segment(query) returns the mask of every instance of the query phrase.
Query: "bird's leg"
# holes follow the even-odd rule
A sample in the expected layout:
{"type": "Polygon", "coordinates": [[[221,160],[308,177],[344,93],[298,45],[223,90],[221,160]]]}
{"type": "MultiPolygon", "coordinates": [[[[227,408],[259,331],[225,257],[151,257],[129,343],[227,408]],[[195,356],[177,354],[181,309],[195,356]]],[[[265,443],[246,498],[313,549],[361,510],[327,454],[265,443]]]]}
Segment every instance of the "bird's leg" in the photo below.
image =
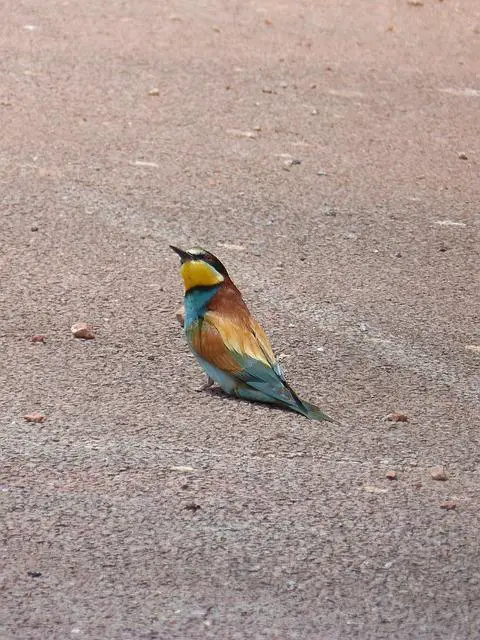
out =
{"type": "Polygon", "coordinates": [[[207,382],[198,388],[195,389],[195,391],[200,392],[204,391],[209,388],[213,385],[215,381],[209,376],[207,377],[207,382]]]}

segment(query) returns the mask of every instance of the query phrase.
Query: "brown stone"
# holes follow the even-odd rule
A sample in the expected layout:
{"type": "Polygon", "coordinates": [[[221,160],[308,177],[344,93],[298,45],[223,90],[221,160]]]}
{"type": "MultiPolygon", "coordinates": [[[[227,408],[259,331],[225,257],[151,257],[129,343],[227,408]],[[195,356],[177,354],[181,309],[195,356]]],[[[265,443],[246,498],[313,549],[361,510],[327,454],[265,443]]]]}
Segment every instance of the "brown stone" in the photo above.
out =
{"type": "Polygon", "coordinates": [[[453,501],[445,501],[440,504],[440,508],[446,510],[455,510],[456,508],[456,503],[453,501]]]}
{"type": "Polygon", "coordinates": [[[392,422],[408,422],[409,420],[408,416],[406,414],[398,412],[394,412],[389,414],[385,417],[385,420],[392,422]]]}
{"type": "Polygon", "coordinates": [[[430,469],[430,475],[432,479],[439,481],[444,481],[448,480],[448,476],[443,466],[435,466],[430,469]]]}
{"type": "Polygon", "coordinates": [[[42,414],[35,412],[36,413],[27,414],[23,416],[26,421],[29,422],[36,423],[40,423],[44,422],[45,418],[46,417],[42,414]]]}
{"type": "Polygon", "coordinates": [[[77,338],[87,340],[95,339],[95,335],[93,332],[92,328],[89,324],[85,323],[76,323],[71,327],[71,331],[74,337],[77,338]]]}

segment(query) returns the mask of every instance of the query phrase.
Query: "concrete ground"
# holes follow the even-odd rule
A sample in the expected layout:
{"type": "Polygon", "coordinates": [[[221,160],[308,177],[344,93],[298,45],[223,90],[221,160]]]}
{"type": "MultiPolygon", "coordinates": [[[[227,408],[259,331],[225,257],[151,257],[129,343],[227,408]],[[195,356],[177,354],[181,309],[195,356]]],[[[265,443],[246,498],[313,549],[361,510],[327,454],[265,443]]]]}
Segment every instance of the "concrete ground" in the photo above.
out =
{"type": "Polygon", "coordinates": [[[4,0],[0,25],[1,330],[0,411],[0,636],[1,640],[273,639],[475,639],[480,637],[479,307],[480,7],[478,0],[264,0],[238,1],[4,0]],[[204,381],[173,315],[183,296],[176,257],[167,244],[203,245],[221,258],[269,334],[294,389],[341,421],[341,425],[314,423],[293,414],[193,389],[204,381]],[[97,339],[81,342],[69,333],[73,322],[92,322],[97,339]],[[384,420],[392,411],[407,415],[408,423],[384,420]],[[443,466],[447,481],[432,479],[433,466],[443,466]],[[44,423],[25,422],[24,414],[45,415],[44,423]],[[32,335],[46,335],[46,343],[31,343],[32,335]]]}

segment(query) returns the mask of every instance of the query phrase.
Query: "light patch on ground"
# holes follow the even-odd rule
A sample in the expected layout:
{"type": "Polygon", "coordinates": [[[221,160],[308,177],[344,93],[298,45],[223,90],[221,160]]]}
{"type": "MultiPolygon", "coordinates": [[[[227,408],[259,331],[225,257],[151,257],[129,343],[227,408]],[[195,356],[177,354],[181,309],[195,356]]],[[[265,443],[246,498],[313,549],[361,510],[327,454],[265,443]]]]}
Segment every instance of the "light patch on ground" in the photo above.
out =
{"type": "Polygon", "coordinates": [[[446,219],[448,220],[438,220],[433,223],[440,226],[451,226],[462,227],[466,227],[466,224],[462,222],[458,222],[450,220],[446,219]]]}
{"type": "Polygon", "coordinates": [[[466,97],[480,97],[480,89],[465,88],[461,89],[462,88],[440,88],[439,91],[445,93],[452,95],[466,97]]]}

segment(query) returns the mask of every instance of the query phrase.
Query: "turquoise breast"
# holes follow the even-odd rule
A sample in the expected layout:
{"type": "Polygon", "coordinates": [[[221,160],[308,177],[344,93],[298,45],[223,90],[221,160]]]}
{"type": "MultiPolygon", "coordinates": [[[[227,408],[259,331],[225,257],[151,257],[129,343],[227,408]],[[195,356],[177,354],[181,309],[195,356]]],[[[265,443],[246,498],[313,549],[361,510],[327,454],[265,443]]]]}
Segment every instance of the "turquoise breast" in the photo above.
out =
{"type": "Polygon", "coordinates": [[[194,323],[203,317],[207,311],[208,305],[218,290],[220,286],[212,286],[210,287],[196,287],[188,291],[185,295],[184,301],[185,313],[185,320],[184,327],[185,331],[194,323]]]}

